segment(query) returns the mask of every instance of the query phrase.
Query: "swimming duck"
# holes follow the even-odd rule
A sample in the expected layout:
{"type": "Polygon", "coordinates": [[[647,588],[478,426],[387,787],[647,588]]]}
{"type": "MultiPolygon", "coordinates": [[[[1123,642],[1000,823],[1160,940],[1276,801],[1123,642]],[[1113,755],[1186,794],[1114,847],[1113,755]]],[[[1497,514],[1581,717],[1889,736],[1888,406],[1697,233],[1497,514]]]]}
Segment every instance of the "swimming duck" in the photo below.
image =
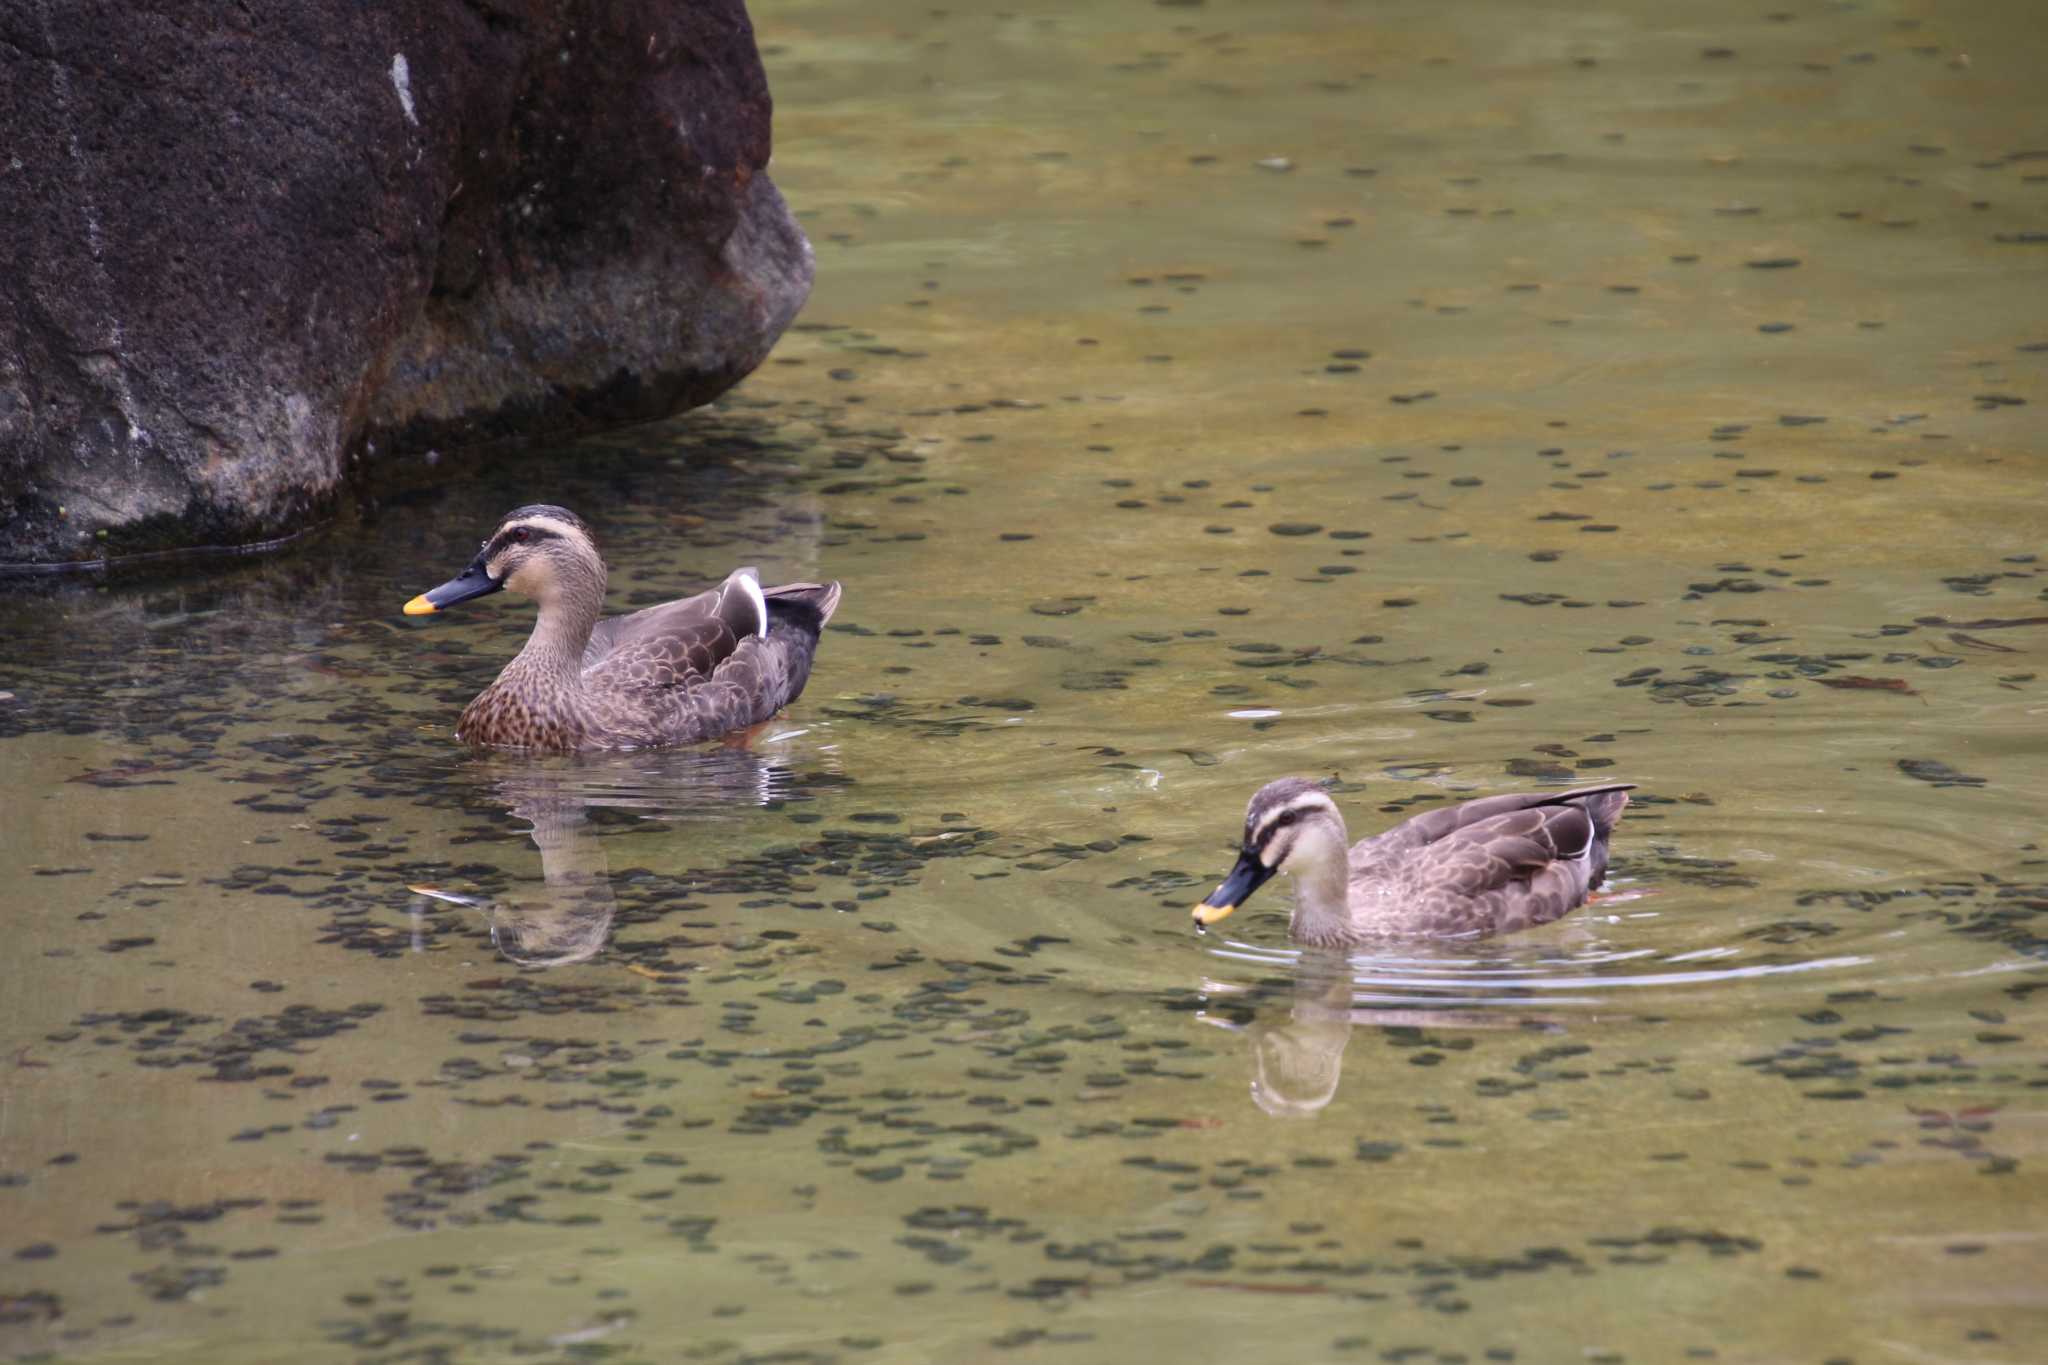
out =
{"type": "Polygon", "coordinates": [[[1346,823],[1328,793],[1305,778],[1281,778],[1260,789],[1248,804],[1241,853],[1229,876],[1192,912],[1198,932],[1226,917],[1277,872],[1288,872],[1298,882],[1290,936],[1307,945],[1341,947],[1392,937],[1476,937],[1518,930],[1558,919],[1580,905],[1605,876],[1608,840],[1635,784],[1494,796],[1428,811],[1347,849],[1346,823]]]}
{"type": "Polygon", "coordinates": [[[625,615],[600,619],[608,574],[587,524],[558,505],[528,505],[507,513],[460,575],[404,604],[406,615],[421,615],[507,588],[538,601],[539,613],[527,645],[461,713],[457,737],[473,744],[559,752],[636,748],[698,742],[766,720],[802,692],[823,627],[840,602],[841,584],[791,584],[763,590],[753,568],[737,568],[715,589],[625,615]]]}

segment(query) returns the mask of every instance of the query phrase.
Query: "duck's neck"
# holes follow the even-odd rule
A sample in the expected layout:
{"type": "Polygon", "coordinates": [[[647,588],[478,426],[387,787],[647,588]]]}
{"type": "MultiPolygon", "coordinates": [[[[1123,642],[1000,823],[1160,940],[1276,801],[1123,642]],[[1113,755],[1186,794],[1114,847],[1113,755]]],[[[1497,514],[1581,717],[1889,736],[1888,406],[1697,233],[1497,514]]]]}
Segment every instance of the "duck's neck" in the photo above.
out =
{"type": "Polygon", "coordinates": [[[538,599],[539,611],[532,633],[522,650],[502,671],[500,681],[516,676],[572,686],[580,677],[582,659],[593,628],[602,610],[603,584],[561,584],[538,599]]]}
{"type": "Polygon", "coordinates": [[[1349,867],[1346,835],[1342,823],[1334,820],[1303,829],[1286,868],[1294,880],[1295,905],[1292,913],[1291,932],[1296,939],[1313,943],[1340,936],[1349,926],[1349,867]]]}

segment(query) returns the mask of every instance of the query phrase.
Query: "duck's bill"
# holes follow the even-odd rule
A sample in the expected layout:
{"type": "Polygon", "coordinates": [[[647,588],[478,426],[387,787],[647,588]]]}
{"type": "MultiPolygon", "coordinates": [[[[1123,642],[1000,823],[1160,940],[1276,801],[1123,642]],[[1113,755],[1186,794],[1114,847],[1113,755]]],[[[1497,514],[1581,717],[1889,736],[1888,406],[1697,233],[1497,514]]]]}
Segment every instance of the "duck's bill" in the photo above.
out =
{"type": "Polygon", "coordinates": [[[1230,915],[1262,885],[1274,875],[1274,869],[1265,866],[1250,852],[1242,852],[1228,876],[1205,900],[1195,906],[1192,913],[1197,931],[1204,930],[1230,915]]]}
{"type": "Polygon", "coordinates": [[[405,615],[429,614],[451,605],[501,590],[504,583],[491,577],[481,559],[471,563],[460,575],[408,601],[403,608],[405,615]]]}

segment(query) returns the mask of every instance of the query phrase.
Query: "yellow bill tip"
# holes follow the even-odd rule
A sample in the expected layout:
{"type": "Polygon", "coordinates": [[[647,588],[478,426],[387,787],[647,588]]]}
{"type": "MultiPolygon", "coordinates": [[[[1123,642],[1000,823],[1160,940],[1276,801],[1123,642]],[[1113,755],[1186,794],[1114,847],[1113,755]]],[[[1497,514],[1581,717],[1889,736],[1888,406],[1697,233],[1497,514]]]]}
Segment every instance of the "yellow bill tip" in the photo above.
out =
{"type": "Polygon", "coordinates": [[[429,601],[425,595],[419,595],[408,601],[403,608],[404,614],[411,615],[431,614],[437,611],[435,605],[429,601]]]}
{"type": "Polygon", "coordinates": [[[1215,924],[1232,913],[1237,907],[1233,905],[1218,907],[1202,902],[1195,905],[1192,912],[1193,919],[1198,926],[1206,927],[1215,924]]]}

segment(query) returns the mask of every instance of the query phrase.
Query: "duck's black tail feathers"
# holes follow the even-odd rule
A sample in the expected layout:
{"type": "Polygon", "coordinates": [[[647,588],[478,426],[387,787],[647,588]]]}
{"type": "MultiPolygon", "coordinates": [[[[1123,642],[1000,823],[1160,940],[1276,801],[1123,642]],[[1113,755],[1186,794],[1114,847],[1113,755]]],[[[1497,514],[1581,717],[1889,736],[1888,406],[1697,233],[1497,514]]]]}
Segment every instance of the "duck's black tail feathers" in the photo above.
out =
{"type": "Polygon", "coordinates": [[[782,585],[764,590],[771,630],[779,623],[816,636],[830,619],[840,602],[843,589],[837,581],[825,584],[801,583],[782,585]]]}
{"type": "Polygon", "coordinates": [[[838,581],[825,584],[801,583],[778,586],[764,591],[768,612],[767,650],[781,672],[781,685],[775,688],[776,709],[797,699],[806,684],[822,629],[839,606],[842,590],[838,581]]]}

